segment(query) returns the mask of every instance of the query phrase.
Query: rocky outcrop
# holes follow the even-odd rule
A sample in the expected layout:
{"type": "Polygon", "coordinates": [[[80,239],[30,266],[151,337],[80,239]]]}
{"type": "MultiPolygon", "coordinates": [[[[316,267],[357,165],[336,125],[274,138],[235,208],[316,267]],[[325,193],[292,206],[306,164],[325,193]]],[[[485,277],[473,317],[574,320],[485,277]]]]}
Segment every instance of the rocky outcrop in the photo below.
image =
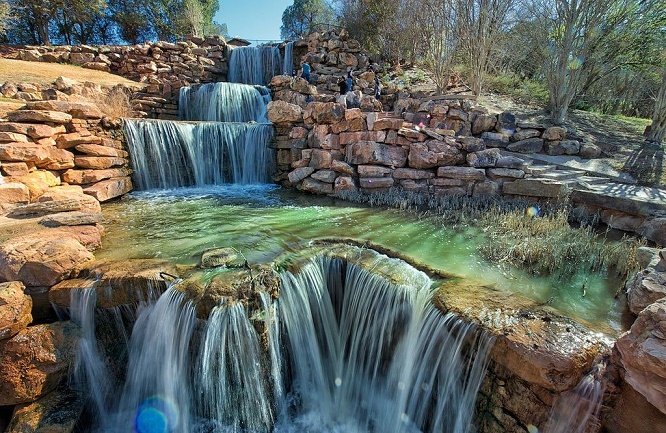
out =
{"type": "Polygon", "coordinates": [[[662,298],[646,307],[639,315],[629,331],[617,341],[616,346],[621,358],[621,363],[624,368],[624,380],[643,396],[656,408],[666,415],[666,298],[662,298]]]}
{"type": "Polygon", "coordinates": [[[38,325],[26,328],[10,339],[0,341],[0,405],[14,405],[33,401],[55,389],[58,384],[66,377],[68,370],[74,359],[79,328],[71,322],[58,322],[47,325],[38,325]]]}
{"type": "Polygon", "coordinates": [[[32,317],[31,313],[32,307],[32,298],[24,293],[24,287],[22,283],[14,281],[15,282],[0,283],[0,340],[11,338],[19,332],[27,327],[32,321],[32,317]]]}
{"type": "Polygon", "coordinates": [[[31,403],[18,405],[15,409],[10,423],[4,433],[71,433],[82,414],[85,402],[85,398],[76,391],[61,387],[31,403]]]}

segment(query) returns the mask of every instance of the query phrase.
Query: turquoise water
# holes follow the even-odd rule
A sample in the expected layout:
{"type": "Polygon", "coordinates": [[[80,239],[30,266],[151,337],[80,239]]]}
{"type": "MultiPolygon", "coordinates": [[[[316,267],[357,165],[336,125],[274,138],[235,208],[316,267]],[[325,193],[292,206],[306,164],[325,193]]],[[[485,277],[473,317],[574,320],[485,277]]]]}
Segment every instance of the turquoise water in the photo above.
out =
{"type": "Polygon", "coordinates": [[[99,259],[154,258],[167,259],[182,264],[197,264],[202,251],[212,248],[231,246],[242,252],[250,263],[268,262],[286,251],[298,251],[310,239],[338,237],[371,241],[433,267],[502,290],[522,294],[538,302],[547,304],[567,316],[593,325],[597,329],[611,332],[621,330],[624,307],[612,297],[622,283],[603,274],[582,272],[566,280],[533,276],[519,269],[498,266],[483,260],[477,251],[484,238],[480,230],[470,227],[450,227],[433,217],[418,217],[413,214],[397,210],[372,208],[317,197],[300,195],[272,186],[237,186],[232,185],[201,189],[184,189],[134,193],[119,201],[104,206],[106,232],[104,248],[96,254],[99,259]]]}

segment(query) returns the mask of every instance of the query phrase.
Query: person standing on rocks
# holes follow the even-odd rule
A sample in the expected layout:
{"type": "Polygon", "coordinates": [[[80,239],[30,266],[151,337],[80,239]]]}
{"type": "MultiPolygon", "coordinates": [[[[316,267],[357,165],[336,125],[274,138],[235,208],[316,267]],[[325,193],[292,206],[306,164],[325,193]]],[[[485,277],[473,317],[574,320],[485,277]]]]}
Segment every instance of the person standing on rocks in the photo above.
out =
{"type": "Polygon", "coordinates": [[[346,80],[346,88],[347,92],[349,92],[353,91],[353,82],[352,71],[351,68],[348,72],[346,80]]]}
{"type": "Polygon", "coordinates": [[[338,82],[339,91],[341,95],[345,95],[347,92],[347,84],[345,79],[343,78],[345,77],[341,77],[338,82]]]}
{"type": "Polygon", "coordinates": [[[311,68],[309,64],[310,63],[304,62],[302,65],[302,73],[301,77],[305,79],[308,83],[310,82],[310,78],[311,68]]]}
{"type": "Polygon", "coordinates": [[[381,84],[378,76],[376,75],[375,74],[374,82],[375,86],[374,95],[377,100],[380,100],[381,90],[381,84]]]}

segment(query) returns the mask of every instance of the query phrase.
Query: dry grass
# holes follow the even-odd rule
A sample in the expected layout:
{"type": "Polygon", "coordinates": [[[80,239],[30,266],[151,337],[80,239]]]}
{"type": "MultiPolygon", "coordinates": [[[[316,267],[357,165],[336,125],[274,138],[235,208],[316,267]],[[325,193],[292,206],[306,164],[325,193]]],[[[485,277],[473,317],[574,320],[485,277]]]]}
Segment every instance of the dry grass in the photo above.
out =
{"type": "Polygon", "coordinates": [[[513,211],[508,213],[492,212],[484,217],[480,223],[486,233],[487,242],[480,249],[481,254],[490,261],[524,267],[535,274],[565,277],[581,270],[613,273],[624,279],[640,269],[636,256],[637,248],[645,244],[634,238],[625,237],[620,241],[610,241],[596,233],[591,226],[571,227],[569,223],[569,209],[561,208],[552,213],[538,217],[527,216],[525,212],[513,211]]]}
{"type": "Polygon", "coordinates": [[[111,86],[119,84],[135,88],[143,88],[142,84],[110,73],[83,68],[78,66],[54,63],[36,62],[32,62],[8,59],[0,59],[0,83],[8,81],[17,83],[24,82],[31,83],[50,84],[61,75],[82,82],[90,82],[102,85],[111,86]]]}
{"type": "Polygon", "coordinates": [[[134,117],[134,112],[133,112],[130,100],[130,96],[127,89],[120,86],[116,86],[106,93],[99,93],[89,99],[96,104],[105,115],[112,118],[125,118],[134,117]]]}
{"type": "Polygon", "coordinates": [[[0,118],[5,118],[8,112],[16,110],[25,105],[25,102],[19,100],[6,98],[4,97],[0,97],[0,118]]]}
{"type": "Polygon", "coordinates": [[[524,200],[495,197],[437,196],[409,192],[399,189],[392,189],[386,192],[370,194],[358,191],[339,193],[341,199],[372,206],[395,208],[423,214],[435,215],[444,222],[455,225],[462,224],[477,227],[485,233],[486,242],[480,247],[480,254],[489,261],[524,268],[533,274],[557,276],[564,279],[582,270],[612,273],[624,278],[639,270],[636,254],[638,247],[645,243],[634,238],[625,238],[620,241],[610,241],[598,233],[589,225],[576,228],[569,224],[570,207],[565,203],[541,204],[541,217],[528,217],[525,211],[535,203],[524,200]]]}

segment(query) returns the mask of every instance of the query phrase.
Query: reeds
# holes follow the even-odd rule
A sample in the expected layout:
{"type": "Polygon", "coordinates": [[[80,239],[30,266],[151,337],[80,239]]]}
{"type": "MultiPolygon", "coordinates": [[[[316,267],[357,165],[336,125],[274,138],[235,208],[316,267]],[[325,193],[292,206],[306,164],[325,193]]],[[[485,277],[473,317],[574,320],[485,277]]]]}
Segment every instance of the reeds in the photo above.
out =
{"type": "Polygon", "coordinates": [[[485,241],[479,248],[480,254],[489,261],[524,268],[533,274],[554,276],[566,278],[580,271],[602,272],[624,278],[639,270],[636,251],[645,242],[627,236],[619,241],[611,241],[602,233],[596,232],[593,225],[585,224],[575,228],[569,224],[569,217],[573,210],[567,202],[537,203],[522,199],[515,199],[497,196],[479,197],[457,196],[437,196],[394,188],[383,192],[369,194],[361,191],[346,191],[336,195],[341,199],[358,203],[365,203],[374,207],[388,207],[421,214],[434,215],[445,223],[452,225],[470,225],[478,228],[485,234],[485,241]],[[530,215],[527,210],[531,208],[540,210],[530,215]]]}

